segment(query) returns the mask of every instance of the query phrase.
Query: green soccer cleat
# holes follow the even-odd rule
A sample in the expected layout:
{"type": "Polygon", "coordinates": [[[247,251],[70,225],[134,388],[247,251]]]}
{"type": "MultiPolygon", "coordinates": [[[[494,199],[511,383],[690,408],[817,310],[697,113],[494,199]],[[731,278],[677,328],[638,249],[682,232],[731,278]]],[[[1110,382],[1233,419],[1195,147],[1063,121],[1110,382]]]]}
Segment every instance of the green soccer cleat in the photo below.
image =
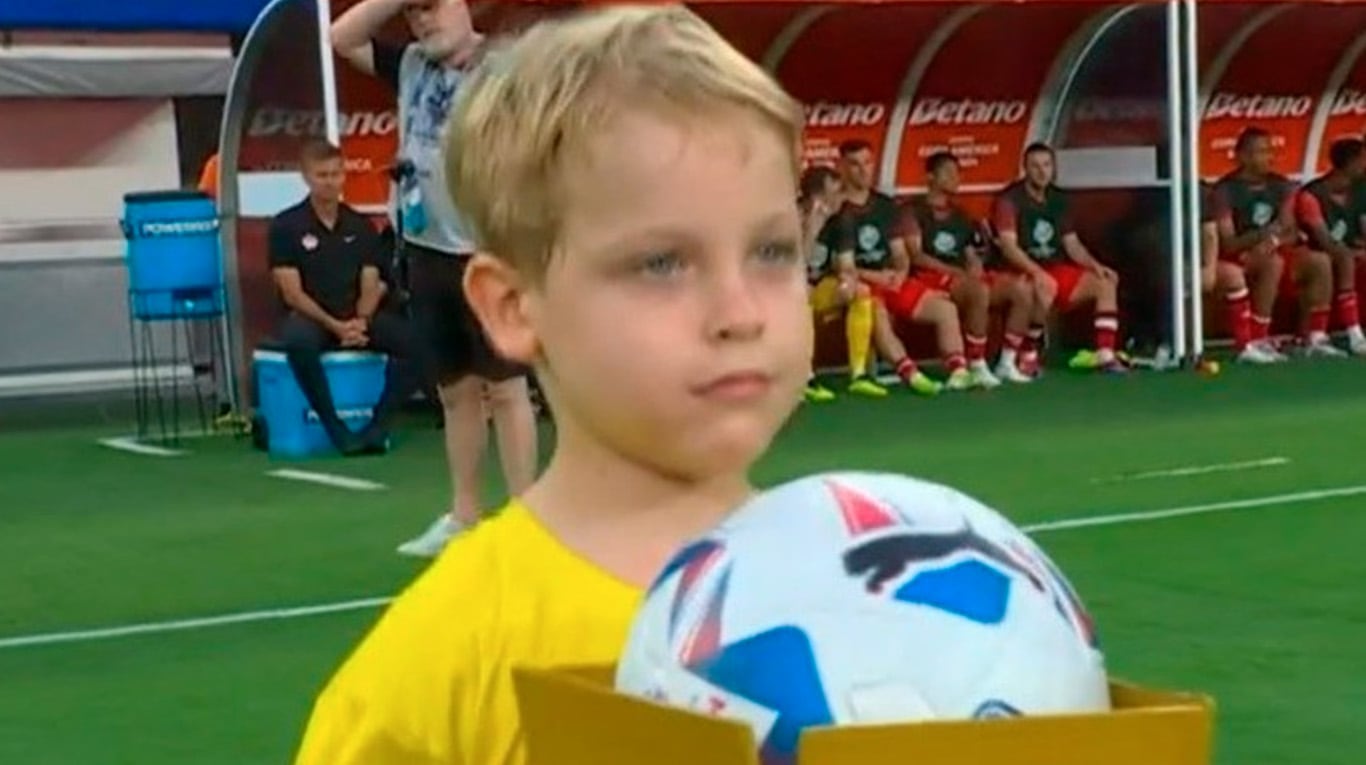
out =
{"type": "Polygon", "coordinates": [[[813,380],[809,381],[804,391],[804,398],[809,403],[824,403],[832,401],[836,398],[836,394],[828,388],[813,380]]]}
{"type": "Polygon", "coordinates": [[[852,379],[849,383],[848,390],[851,394],[874,398],[880,398],[888,395],[888,390],[868,376],[864,375],[852,379]]]}

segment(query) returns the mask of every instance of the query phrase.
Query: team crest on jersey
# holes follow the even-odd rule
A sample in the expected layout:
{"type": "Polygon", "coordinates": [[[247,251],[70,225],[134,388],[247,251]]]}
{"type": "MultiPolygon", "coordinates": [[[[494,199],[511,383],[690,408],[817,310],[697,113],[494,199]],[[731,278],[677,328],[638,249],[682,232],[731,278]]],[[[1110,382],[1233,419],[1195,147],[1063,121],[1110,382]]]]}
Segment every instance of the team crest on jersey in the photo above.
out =
{"type": "Polygon", "coordinates": [[[876,226],[870,225],[863,225],[859,228],[857,236],[860,249],[867,251],[871,251],[877,248],[881,242],[882,237],[880,232],[876,226]]]}
{"type": "Polygon", "coordinates": [[[952,233],[945,231],[941,231],[935,235],[932,244],[934,250],[941,255],[953,255],[957,250],[957,239],[952,233]]]}
{"type": "Polygon", "coordinates": [[[1264,202],[1257,202],[1254,206],[1252,212],[1252,221],[1254,226],[1261,227],[1270,223],[1273,217],[1274,211],[1271,205],[1264,202]]]}
{"type": "Polygon", "coordinates": [[[319,240],[312,234],[305,234],[301,240],[301,245],[305,250],[310,252],[316,249],[319,245],[319,240]]]}
{"type": "Polygon", "coordinates": [[[1054,250],[1052,244],[1056,233],[1053,225],[1050,221],[1041,218],[1036,221],[1032,231],[1032,236],[1035,246],[1034,251],[1042,256],[1049,256],[1054,250]]]}
{"type": "Polygon", "coordinates": [[[1342,220],[1336,220],[1333,224],[1329,232],[1333,240],[1339,243],[1344,243],[1348,233],[1348,226],[1346,222],[1342,220]]]}

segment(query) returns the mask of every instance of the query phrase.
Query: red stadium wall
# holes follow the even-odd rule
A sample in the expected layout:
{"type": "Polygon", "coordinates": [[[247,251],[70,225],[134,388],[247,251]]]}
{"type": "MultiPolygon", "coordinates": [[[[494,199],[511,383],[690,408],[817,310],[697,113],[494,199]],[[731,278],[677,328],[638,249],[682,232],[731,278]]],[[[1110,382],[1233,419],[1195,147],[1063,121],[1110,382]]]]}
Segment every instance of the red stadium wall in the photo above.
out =
{"type": "MultiPolygon", "coordinates": [[[[1016,177],[1020,150],[1032,140],[1047,140],[1063,151],[1061,184],[1073,189],[1080,234],[1098,255],[1122,271],[1131,304],[1165,308],[1164,284],[1168,284],[1165,226],[1166,128],[1165,9],[1162,5],[1106,6],[1081,2],[986,5],[946,2],[814,4],[711,1],[694,7],[739,48],[771,70],[807,107],[806,158],[828,162],[840,140],[864,137],[878,150],[882,186],[904,195],[921,190],[923,157],[946,148],[963,160],[966,202],[974,212],[985,214],[992,192],[1016,177]],[[1068,154],[1081,157],[1118,148],[1138,149],[1141,161],[1124,169],[1069,175],[1068,154]]],[[[1201,174],[1211,178],[1229,169],[1228,143],[1244,125],[1261,124],[1278,135],[1279,168],[1299,177],[1321,168],[1327,144],[1342,134],[1360,135],[1366,121],[1366,38],[1358,39],[1366,8],[1222,3],[1200,7],[1201,174]],[[1294,55],[1295,67],[1280,65],[1294,55]]],[[[315,50],[306,33],[276,40],[257,76],[244,131],[240,172],[287,166],[303,137],[321,126],[315,50]]],[[[344,148],[350,157],[348,195],[352,202],[378,210],[386,206],[388,186],[382,175],[392,161],[396,128],[393,99],[383,88],[337,61],[344,148]]],[[[244,335],[248,344],[268,331],[275,315],[265,265],[263,221],[241,222],[237,255],[244,296],[244,335]]],[[[507,31],[574,3],[545,4],[472,1],[476,23],[487,32],[507,31]]],[[[839,362],[838,332],[826,342],[822,361],[839,362]]],[[[918,333],[910,332],[917,352],[930,353],[918,333]]],[[[356,0],[333,0],[335,14],[356,0]]]]}

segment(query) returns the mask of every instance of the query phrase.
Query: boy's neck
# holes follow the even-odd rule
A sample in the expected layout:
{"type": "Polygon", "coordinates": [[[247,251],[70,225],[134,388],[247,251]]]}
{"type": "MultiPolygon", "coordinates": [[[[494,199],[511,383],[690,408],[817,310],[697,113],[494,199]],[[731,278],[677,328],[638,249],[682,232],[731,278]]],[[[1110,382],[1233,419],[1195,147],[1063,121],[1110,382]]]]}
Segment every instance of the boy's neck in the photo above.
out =
{"type": "Polygon", "coordinates": [[[604,449],[567,442],[563,433],[555,455],[541,478],[521,497],[525,505],[561,542],[615,576],[642,588],[648,585],[667,560],[685,542],[707,531],[754,493],[744,473],[729,474],[701,482],[674,479],[604,449]]]}

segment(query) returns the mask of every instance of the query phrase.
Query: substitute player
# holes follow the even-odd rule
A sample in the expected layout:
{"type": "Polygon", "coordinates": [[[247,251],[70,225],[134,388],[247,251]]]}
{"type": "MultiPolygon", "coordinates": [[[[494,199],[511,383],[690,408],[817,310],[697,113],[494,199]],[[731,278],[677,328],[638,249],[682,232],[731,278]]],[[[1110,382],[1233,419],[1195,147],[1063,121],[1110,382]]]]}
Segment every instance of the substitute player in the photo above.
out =
{"type": "Polygon", "coordinates": [[[1234,337],[1235,350],[1239,359],[1247,363],[1272,363],[1283,358],[1277,353],[1269,356],[1264,350],[1275,350],[1263,345],[1249,345],[1252,323],[1247,272],[1241,263],[1221,257],[1219,220],[1213,187],[1202,181],[1200,185],[1201,277],[1202,292],[1212,292],[1222,296],[1228,326],[1234,337]]]}
{"type": "Polygon", "coordinates": [[[1331,289],[1331,263],[1326,255],[1298,247],[1298,231],[1295,218],[1296,189],[1288,179],[1272,171],[1273,154],[1270,133],[1254,126],[1241,132],[1235,145],[1238,167],[1215,183],[1213,202],[1220,235],[1220,258],[1241,267],[1246,273],[1250,296],[1250,328],[1233,327],[1239,361],[1256,364],[1275,363],[1287,359],[1269,340],[1272,311],[1281,286],[1298,286],[1304,315],[1305,350],[1308,355],[1338,356],[1343,354],[1331,345],[1327,335],[1331,289]]]}
{"type": "Polygon", "coordinates": [[[1307,184],[1299,193],[1296,202],[1296,217],[1309,248],[1330,258],[1332,262],[1334,292],[1333,303],[1337,327],[1344,333],[1350,352],[1354,355],[1366,355],[1366,340],[1360,322],[1356,284],[1356,264],[1366,256],[1363,246],[1359,201],[1353,198],[1354,187],[1366,172],[1366,146],[1360,139],[1340,139],[1330,146],[1331,171],[1307,184]]]}
{"type": "Polygon", "coordinates": [[[867,141],[850,140],[839,147],[845,201],[833,224],[834,274],[844,280],[855,279],[869,285],[873,294],[885,308],[890,318],[901,318],[933,326],[949,377],[945,383],[933,380],[918,369],[895,332],[891,320],[881,324],[875,333],[878,349],[895,368],[898,375],[914,392],[929,396],[937,395],[946,386],[956,391],[972,387],[973,381],[967,367],[957,310],[948,295],[910,277],[910,264],[904,241],[895,233],[900,214],[896,204],[890,197],[872,189],[874,155],[867,141]]]}
{"type": "MultiPolygon", "coordinates": [[[[830,222],[843,201],[841,184],[835,170],[826,166],[811,166],[801,177],[799,204],[804,226],[804,241],[808,255],[808,279],[811,286],[810,300],[815,321],[819,324],[844,320],[850,380],[848,390],[854,394],[875,397],[885,397],[888,391],[868,374],[872,340],[876,324],[887,321],[885,310],[873,300],[870,288],[856,279],[841,279],[830,270],[830,222]]],[[[832,400],[836,395],[813,376],[806,387],[806,400],[815,403],[832,400]]]]}
{"type": "MultiPolygon", "coordinates": [[[[965,348],[969,371],[976,385],[988,388],[999,386],[1001,379],[991,371],[985,359],[990,309],[997,307],[1006,308],[1005,330],[1006,346],[1018,349],[1028,328],[1033,296],[1026,283],[1018,279],[996,279],[984,269],[978,228],[967,213],[955,202],[960,177],[958,160],[949,152],[937,152],[926,160],[927,193],[903,206],[898,233],[904,238],[916,278],[933,288],[947,292],[958,306],[965,331],[965,348]]],[[[1019,371],[1014,360],[1003,358],[998,367],[1000,377],[1018,383],[1029,383],[1033,379],[1019,371]]]]}
{"type": "Polygon", "coordinates": [[[1056,186],[1056,158],[1052,148],[1039,142],[1026,147],[1023,157],[1024,177],[1005,188],[996,199],[992,219],[1000,250],[1007,263],[1032,284],[1035,302],[1025,353],[1037,353],[1050,309],[1055,305],[1064,312],[1084,307],[1092,307],[1095,349],[1079,351],[1069,363],[1070,367],[1123,373],[1128,368],[1116,355],[1119,325],[1117,309],[1119,278],[1115,271],[1096,260],[1081,241],[1073,224],[1067,193],[1056,186]]]}
{"type": "Polygon", "coordinates": [[[473,74],[451,117],[447,168],[455,200],[480,244],[464,275],[465,293],[496,348],[508,358],[534,365],[557,423],[556,449],[543,475],[496,516],[458,538],[393,604],[320,695],[296,762],[305,765],[522,765],[525,757],[511,668],[606,664],[618,658],[645,589],[676,550],[705,533],[755,492],[747,474],[798,404],[810,364],[812,335],[797,197],[803,110],[770,77],[683,5],[600,6],[533,27],[473,74]]]}

